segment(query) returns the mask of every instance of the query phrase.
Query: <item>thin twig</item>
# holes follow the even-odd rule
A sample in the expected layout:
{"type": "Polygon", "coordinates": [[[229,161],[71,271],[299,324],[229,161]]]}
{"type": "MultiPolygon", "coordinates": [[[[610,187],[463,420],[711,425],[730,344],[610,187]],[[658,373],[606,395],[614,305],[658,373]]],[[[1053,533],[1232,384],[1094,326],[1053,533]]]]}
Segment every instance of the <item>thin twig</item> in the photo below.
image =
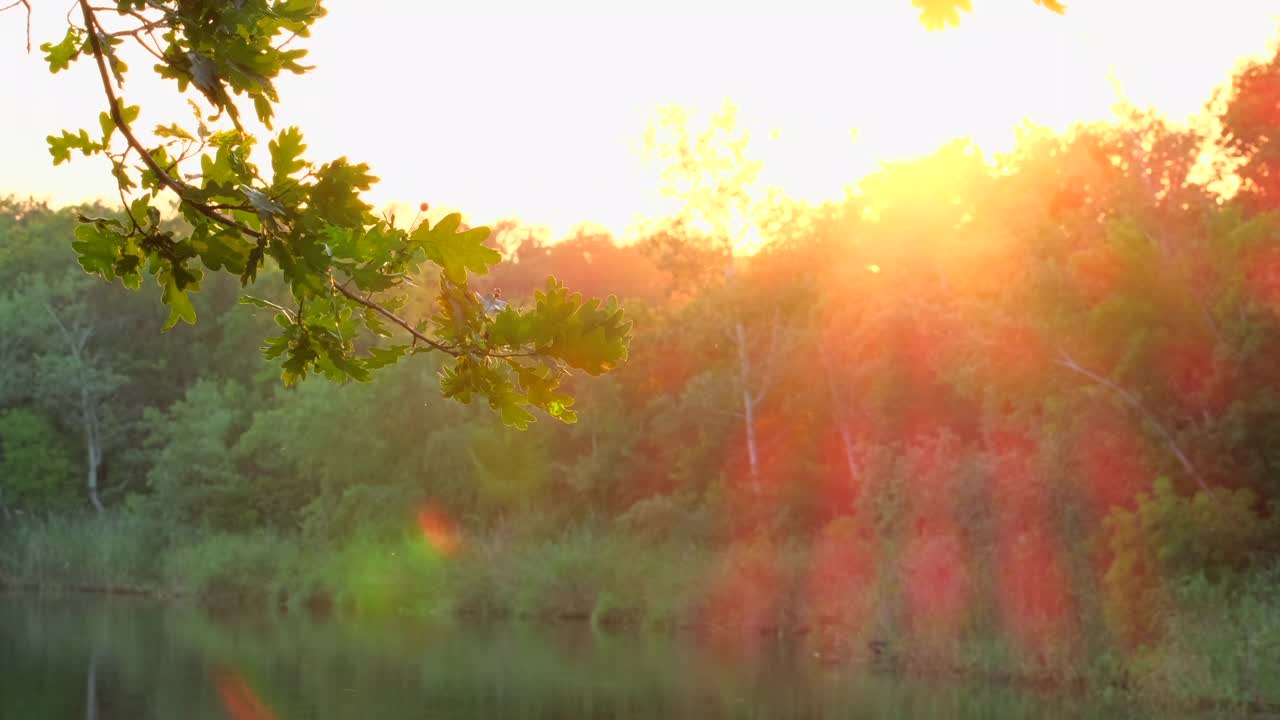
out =
{"type": "Polygon", "coordinates": [[[14,8],[20,5],[26,9],[26,50],[29,55],[31,52],[31,21],[32,9],[28,0],[16,0],[5,7],[0,8],[0,12],[6,11],[14,8]]]}
{"type": "Polygon", "coordinates": [[[379,304],[366,299],[334,281],[331,286],[338,292],[348,298],[382,315],[409,333],[416,341],[420,341],[435,349],[455,357],[459,357],[466,354],[451,347],[444,345],[420,332],[407,321],[379,304]]]}

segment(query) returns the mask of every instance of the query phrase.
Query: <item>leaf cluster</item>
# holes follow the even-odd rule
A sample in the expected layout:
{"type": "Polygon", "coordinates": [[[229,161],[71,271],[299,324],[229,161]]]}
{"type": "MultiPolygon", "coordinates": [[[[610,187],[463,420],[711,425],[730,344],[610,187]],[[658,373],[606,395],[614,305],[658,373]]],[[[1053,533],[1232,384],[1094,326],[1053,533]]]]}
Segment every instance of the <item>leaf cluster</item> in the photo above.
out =
{"type": "Polygon", "coordinates": [[[418,352],[439,351],[454,358],[440,373],[443,394],[466,402],[482,397],[512,425],[527,427],[533,408],[570,423],[572,399],[557,389],[572,368],[599,375],[625,360],[631,331],[616,301],[585,300],[551,278],[531,309],[514,308],[495,298],[485,299],[469,287],[470,276],[487,274],[502,256],[486,245],[489,229],[465,227],[460,214],[401,227],[393,217],[379,217],[361,197],[377,180],[368,166],[343,157],[321,164],[308,159],[302,131],[295,127],[282,128],[267,140],[265,154],[242,122],[236,99],[247,98],[258,120],[270,130],[278,95],[274,82],[282,72],[305,73],[305,50],[290,47],[326,12],[316,0],[176,1],[120,0],[113,10],[79,2],[83,24],[71,26],[62,41],[41,46],[54,73],[85,57],[97,66],[108,107],[99,117],[100,135],[84,129],[48,136],[49,152],[58,165],[76,153],[109,159],[124,209],[120,217],[82,217],[73,246],[84,270],[136,290],[146,275],[153,277],[170,312],[164,329],[197,320],[192,298],[209,272],[233,274],[247,288],[267,268],[279,273],[288,289],[288,298],[277,301],[247,295],[242,302],[273,311],[279,331],[266,341],[265,357],[278,360],[288,385],[316,373],[337,381],[368,381],[377,370],[418,352]],[[116,48],[131,39],[156,58],[155,72],[192,96],[193,122],[157,124],[146,141],[137,130],[142,108],[126,104],[120,94],[127,69],[116,48]],[[440,287],[429,318],[402,317],[417,279],[438,275],[440,287]],[[162,211],[175,195],[180,224],[165,220],[162,211]],[[196,99],[212,107],[208,116],[196,99]]]}

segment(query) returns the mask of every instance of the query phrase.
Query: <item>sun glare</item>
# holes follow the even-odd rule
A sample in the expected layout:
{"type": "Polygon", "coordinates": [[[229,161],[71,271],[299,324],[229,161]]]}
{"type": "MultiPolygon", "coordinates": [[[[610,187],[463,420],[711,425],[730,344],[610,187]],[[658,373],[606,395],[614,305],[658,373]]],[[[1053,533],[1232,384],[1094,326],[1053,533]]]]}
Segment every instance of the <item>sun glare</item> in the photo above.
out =
{"type": "Polygon", "coordinates": [[[734,2],[266,2],[76,0],[70,28],[57,7],[20,1],[0,10],[6,120],[0,140],[0,635],[21,660],[0,674],[0,716],[30,699],[52,709],[115,707],[143,685],[168,712],[252,720],[311,714],[567,717],[852,717],[872,706],[893,717],[1134,716],[1280,710],[1280,314],[1280,41],[1248,63],[1280,23],[1274,0],[1184,3],[929,0],[734,2]],[[89,599],[81,621],[44,588],[143,596],[134,615],[89,599]],[[29,3],[38,57],[13,50],[29,3]]]}
{"type": "MultiPolygon", "coordinates": [[[[394,3],[395,24],[360,4],[334,3],[308,43],[316,72],[280,81],[281,125],[300,124],[316,157],[346,156],[369,163],[381,180],[369,197],[377,205],[421,197],[464,210],[476,224],[513,216],[563,232],[582,220],[597,221],[622,237],[638,218],[663,216],[671,205],[659,195],[653,175],[629,152],[641,135],[652,108],[669,103],[710,110],[731,97],[765,167],[760,182],[785,188],[793,198],[811,201],[840,198],[846,186],[884,161],[926,154],[953,137],[968,136],[990,153],[1011,147],[1014,128],[1026,119],[1060,129],[1074,121],[1108,118],[1115,96],[1107,77],[1113,71],[1137,105],[1158,107],[1178,119],[1196,111],[1246,48],[1264,48],[1275,9],[1263,1],[1231,3],[1206,14],[1177,4],[1162,10],[1162,33],[1145,32],[1146,10],[1124,4],[1084,5],[1059,18],[1019,2],[983,8],[956,34],[922,34],[913,10],[904,3],[809,5],[785,13],[709,2],[690,7],[677,31],[699,40],[655,55],[642,45],[647,31],[675,25],[641,7],[580,12],[559,1],[543,12],[491,2],[428,9],[414,4],[394,3]],[[486,36],[504,52],[473,54],[463,50],[474,36],[486,36]],[[451,27],[424,46],[414,34],[426,24],[451,27]],[[365,112],[363,103],[343,100],[357,86],[361,97],[378,98],[378,113],[365,112]],[[770,53],[755,52],[753,37],[770,37],[770,53]],[[729,74],[707,58],[733,58],[729,74]],[[1160,73],[1150,71],[1150,57],[1163,57],[1160,73]],[[735,17],[735,32],[724,32],[725,16],[735,17]],[[376,41],[377,54],[358,50],[376,41]],[[471,55],[461,66],[448,58],[471,55]]],[[[0,142],[0,190],[72,202],[115,194],[95,163],[85,161],[54,169],[40,140],[66,122],[93,123],[98,111],[91,77],[77,71],[50,81],[39,58],[23,54],[21,43],[5,43],[0,58],[9,69],[9,102],[28,111],[10,118],[0,142]],[[49,81],[61,98],[56,104],[44,101],[49,81]]],[[[130,87],[129,98],[143,107],[143,121],[169,113],[169,86],[145,82],[130,87]]],[[[60,34],[61,13],[36,11],[32,34],[39,42],[60,34]]],[[[0,15],[7,38],[23,34],[20,14],[0,15]]]]}

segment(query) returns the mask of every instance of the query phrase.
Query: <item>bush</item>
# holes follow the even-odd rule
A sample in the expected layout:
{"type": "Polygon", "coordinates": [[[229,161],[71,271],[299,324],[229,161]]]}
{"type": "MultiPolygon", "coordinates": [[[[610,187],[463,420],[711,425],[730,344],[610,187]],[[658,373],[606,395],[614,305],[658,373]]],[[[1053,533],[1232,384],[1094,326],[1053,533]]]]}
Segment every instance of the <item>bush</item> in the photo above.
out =
{"type": "Polygon", "coordinates": [[[0,512],[18,510],[43,512],[53,510],[66,511],[77,503],[76,469],[64,441],[47,419],[29,410],[15,409],[0,414],[0,512]]]}
{"type": "Polygon", "coordinates": [[[361,615],[416,614],[420,615],[437,613],[448,608],[445,580],[446,557],[437,549],[430,547],[422,537],[409,534],[393,540],[367,535],[362,535],[311,558],[298,575],[292,588],[294,601],[311,604],[331,602],[343,609],[361,615]]]}
{"type": "Polygon", "coordinates": [[[1269,521],[1258,513],[1256,498],[1250,490],[1217,488],[1187,497],[1179,495],[1166,478],[1156,480],[1153,492],[1139,494],[1136,510],[1114,509],[1104,522],[1112,558],[1104,579],[1104,609],[1109,627],[1130,646],[1152,643],[1161,636],[1174,599],[1169,588],[1186,578],[1203,575],[1212,580],[1242,571],[1270,533],[1269,521]]]}
{"type": "Polygon", "coordinates": [[[300,555],[296,544],[271,533],[261,532],[245,535],[211,534],[175,547],[165,556],[163,574],[165,586],[188,592],[211,604],[260,604],[287,599],[291,589],[288,583],[300,566],[300,555]]]}
{"type": "Polygon", "coordinates": [[[1132,660],[1130,666],[1141,690],[1154,697],[1196,701],[1208,700],[1225,707],[1245,708],[1253,704],[1280,705],[1280,630],[1280,564],[1267,570],[1213,580],[1203,574],[1185,576],[1172,585],[1170,594],[1176,606],[1166,617],[1166,634],[1132,660]]]}

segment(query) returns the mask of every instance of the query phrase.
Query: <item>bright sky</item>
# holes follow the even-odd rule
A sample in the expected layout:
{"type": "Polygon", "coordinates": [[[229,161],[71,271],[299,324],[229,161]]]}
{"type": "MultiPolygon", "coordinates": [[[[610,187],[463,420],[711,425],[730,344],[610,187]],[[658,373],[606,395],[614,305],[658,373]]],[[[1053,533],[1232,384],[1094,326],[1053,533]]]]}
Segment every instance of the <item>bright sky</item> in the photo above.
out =
{"type": "MultiPolygon", "coordinates": [[[[311,41],[313,73],[281,82],[280,124],[299,124],[317,161],[344,155],[369,163],[382,180],[370,197],[377,205],[394,200],[461,208],[477,224],[514,216],[561,231],[590,220],[622,233],[636,216],[662,213],[655,168],[646,168],[637,153],[641,136],[659,104],[678,103],[709,111],[732,98],[766,168],[762,180],[780,185],[792,196],[813,200],[842,196],[844,187],[885,160],[928,152],[952,137],[971,136],[987,151],[1009,148],[1015,126],[1026,119],[1060,129],[1073,121],[1106,118],[1116,98],[1108,75],[1118,78],[1127,97],[1141,106],[1154,105],[1178,120],[1197,112],[1242,56],[1263,52],[1280,22],[1276,0],[1185,1],[1076,0],[1062,18],[1022,0],[979,0],[959,29],[935,34],[923,31],[908,0],[795,0],[767,3],[750,0],[661,0],[597,2],[586,0],[427,2],[386,0],[330,0],[311,41]]],[[[115,193],[104,160],[80,158],[54,169],[43,138],[60,128],[93,128],[104,103],[88,62],[52,78],[38,52],[24,54],[24,18],[20,7],[0,15],[0,118],[0,194],[34,195],[60,204],[115,193]]],[[[143,124],[188,120],[188,112],[164,97],[175,87],[142,81],[150,64],[138,61],[125,97],[143,108],[143,124]]],[[[61,38],[66,4],[35,0],[34,44],[61,38]]]]}

